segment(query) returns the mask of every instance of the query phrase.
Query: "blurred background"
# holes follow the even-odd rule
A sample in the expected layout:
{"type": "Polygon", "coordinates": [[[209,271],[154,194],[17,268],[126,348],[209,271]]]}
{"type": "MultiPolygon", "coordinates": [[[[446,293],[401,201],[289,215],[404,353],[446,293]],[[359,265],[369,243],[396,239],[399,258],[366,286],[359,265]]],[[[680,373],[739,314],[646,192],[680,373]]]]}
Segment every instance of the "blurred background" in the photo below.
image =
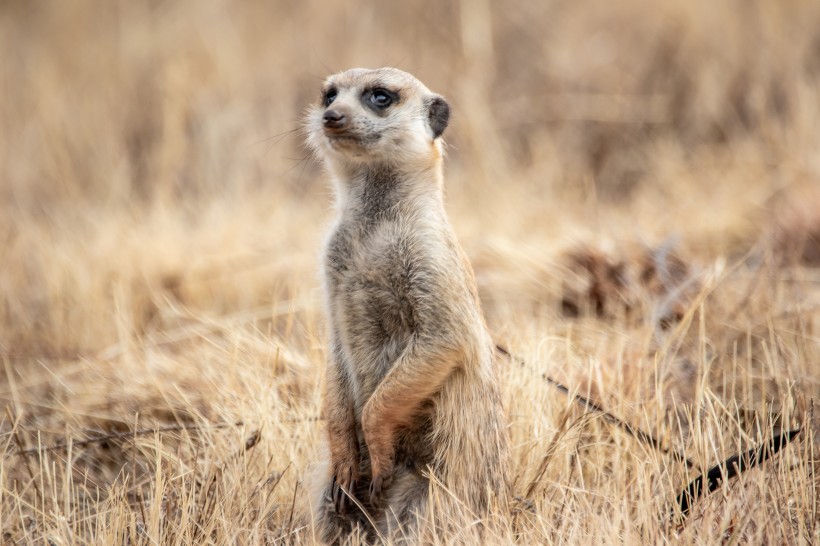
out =
{"type": "Polygon", "coordinates": [[[0,278],[0,347],[6,352],[98,349],[117,336],[111,315],[118,292],[138,327],[152,319],[151,294],[165,291],[203,308],[237,309],[277,300],[312,267],[331,204],[326,178],[302,145],[300,119],[326,75],[354,66],[396,66],[412,73],[451,101],[455,115],[446,136],[448,205],[459,233],[474,258],[491,247],[517,247],[536,262],[573,242],[621,237],[651,245],[672,237],[709,258],[743,253],[771,228],[784,205],[801,222],[817,222],[820,167],[820,4],[810,0],[745,0],[530,2],[474,0],[459,2],[344,3],[272,1],[11,2],[0,5],[0,246],[3,268],[0,278]]]}
{"type": "MultiPolygon", "coordinates": [[[[453,116],[446,134],[446,205],[455,229],[476,271],[484,311],[495,339],[523,357],[529,367],[503,367],[515,454],[516,492],[535,504],[532,525],[521,527],[521,543],[621,541],[659,543],[669,538],[654,514],[692,477],[690,470],[594,420],[536,378],[549,373],[706,467],[756,442],[771,429],[816,422],[810,409],[820,381],[820,8],[817,0],[624,0],[328,2],[313,0],[0,1],[0,370],[0,441],[0,527],[4,540],[33,543],[204,543],[239,543],[247,537],[312,542],[297,516],[309,467],[319,459],[324,431],[320,409],[326,343],[318,257],[333,211],[328,177],[304,148],[301,120],[327,75],[352,67],[394,66],[410,72],[451,102],[453,116]]],[[[722,541],[735,513],[746,514],[741,543],[786,543],[817,537],[818,462],[805,444],[788,459],[745,480],[743,490],[707,506],[703,520],[685,531],[681,542],[722,541]]]]}

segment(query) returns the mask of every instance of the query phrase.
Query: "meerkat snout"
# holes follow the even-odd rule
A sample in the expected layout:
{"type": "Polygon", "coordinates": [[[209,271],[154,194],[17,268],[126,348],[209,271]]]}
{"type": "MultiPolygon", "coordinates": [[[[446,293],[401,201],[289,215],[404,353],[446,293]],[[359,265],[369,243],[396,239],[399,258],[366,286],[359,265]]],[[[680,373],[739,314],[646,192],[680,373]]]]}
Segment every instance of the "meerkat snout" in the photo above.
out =
{"type": "Polygon", "coordinates": [[[333,110],[328,110],[323,115],[322,121],[326,130],[331,130],[331,132],[339,129],[343,129],[347,124],[348,117],[343,113],[333,110]]]}

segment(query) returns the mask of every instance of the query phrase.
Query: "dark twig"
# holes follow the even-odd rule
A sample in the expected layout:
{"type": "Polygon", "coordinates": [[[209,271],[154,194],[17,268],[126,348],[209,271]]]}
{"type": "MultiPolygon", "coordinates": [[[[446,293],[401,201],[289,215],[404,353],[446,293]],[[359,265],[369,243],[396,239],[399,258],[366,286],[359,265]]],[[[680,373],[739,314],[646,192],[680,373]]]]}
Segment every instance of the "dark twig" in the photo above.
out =
{"type": "MultiPolygon", "coordinates": [[[[694,479],[677,497],[676,503],[680,511],[680,524],[686,519],[691,511],[692,504],[700,498],[718,489],[724,481],[730,480],[739,474],[760,464],[777,453],[801,432],[802,428],[776,434],[761,446],[743,453],[736,454],[730,457],[723,462],[710,468],[707,472],[694,479]],[[704,479],[707,483],[704,488],[704,479]]],[[[676,516],[673,510],[672,517],[676,516]]]]}
{"type": "MultiPolygon", "coordinates": [[[[675,499],[680,514],[678,522],[682,524],[690,513],[692,504],[700,498],[718,489],[723,482],[731,479],[739,474],[760,464],[778,452],[800,433],[802,428],[776,434],[760,447],[730,457],[723,462],[710,468],[706,473],[699,476],[688,485],[675,499]]],[[[615,424],[638,440],[666,454],[671,455],[683,462],[691,469],[695,464],[681,452],[663,447],[657,439],[615,416],[596,403],[578,394],[574,394],[565,386],[546,374],[542,374],[543,379],[565,395],[573,397],[578,403],[588,409],[599,413],[609,422],[615,424]]],[[[496,345],[497,351],[524,367],[525,363],[522,359],[515,357],[503,347],[496,345]]],[[[675,518],[674,508],[671,516],[675,518]]]]}
{"type": "Polygon", "coordinates": [[[292,532],[292,527],[295,508],[296,497],[297,495],[300,483],[297,478],[294,488],[291,506],[288,521],[286,527],[284,524],[280,533],[280,539],[282,539],[288,535],[292,532]]]}
{"type": "MultiPolygon", "coordinates": [[[[74,440],[70,442],[73,447],[84,447],[91,444],[115,440],[133,439],[139,437],[156,433],[210,429],[217,429],[231,427],[239,427],[245,425],[241,420],[233,423],[221,423],[197,425],[193,424],[176,424],[153,428],[145,428],[122,432],[114,432],[80,440],[74,440]]],[[[35,448],[22,448],[18,442],[18,450],[7,454],[7,456],[18,455],[30,455],[67,449],[69,442],[62,442],[57,444],[35,448]]],[[[318,422],[325,419],[320,416],[309,416],[311,417],[286,419],[286,422],[292,423],[301,422],[318,422]]],[[[251,449],[259,438],[256,434],[262,431],[256,431],[246,441],[251,445],[246,445],[243,451],[251,449]]]]}
{"type": "MultiPolygon", "coordinates": [[[[608,422],[614,424],[641,442],[650,446],[663,453],[674,457],[691,468],[695,466],[693,462],[685,456],[682,452],[664,447],[658,439],[648,433],[644,432],[606,410],[602,406],[587,398],[576,393],[572,393],[569,388],[543,372],[541,376],[545,381],[564,394],[572,398],[584,408],[599,413],[608,422]]],[[[523,366],[527,363],[518,357],[513,356],[510,352],[500,345],[496,345],[496,350],[513,361],[523,366]]]]}
{"type": "Polygon", "coordinates": [[[176,424],[153,428],[148,428],[136,429],[128,431],[108,433],[81,440],[75,440],[42,447],[25,449],[18,441],[18,450],[7,455],[29,455],[54,451],[67,449],[70,443],[73,447],[82,447],[96,443],[105,442],[111,440],[116,440],[133,439],[137,437],[159,433],[181,431],[187,431],[207,429],[216,429],[230,427],[238,427],[244,424],[241,420],[234,423],[220,423],[201,425],[191,424],[187,425],[183,424],[176,424]]]}

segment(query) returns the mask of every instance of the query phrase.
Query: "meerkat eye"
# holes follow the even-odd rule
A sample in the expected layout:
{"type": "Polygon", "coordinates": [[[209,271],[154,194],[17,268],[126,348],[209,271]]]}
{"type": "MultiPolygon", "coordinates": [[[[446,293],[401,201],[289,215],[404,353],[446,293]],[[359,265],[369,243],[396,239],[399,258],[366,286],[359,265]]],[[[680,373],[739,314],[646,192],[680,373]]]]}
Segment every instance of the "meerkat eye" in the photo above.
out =
{"type": "Polygon", "coordinates": [[[322,102],[325,107],[329,106],[333,102],[337,96],[337,91],[335,88],[331,88],[325,92],[322,102]]]}
{"type": "Polygon", "coordinates": [[[372,104],[380,108],[385,108],[389,106],[394,102],[395,98],[395,94],[382,88],[375,88],[371,93],[369,99],[372,104]]]}

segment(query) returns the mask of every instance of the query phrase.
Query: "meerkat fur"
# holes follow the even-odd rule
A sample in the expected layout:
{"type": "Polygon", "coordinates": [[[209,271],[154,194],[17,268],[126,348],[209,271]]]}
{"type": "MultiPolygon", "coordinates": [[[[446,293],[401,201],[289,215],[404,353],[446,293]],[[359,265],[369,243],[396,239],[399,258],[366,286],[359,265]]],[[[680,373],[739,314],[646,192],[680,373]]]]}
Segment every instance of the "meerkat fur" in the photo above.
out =
{"type": "Polygon", "coordinates": [[[450,105],[410,74],[392,68],[347,70],[327,78],[318,104],[310,108],[306,121],[308,145],[324,164],[334,184],[336,219],[326,242],[323,267],[329,340],[329,351],[323,409],[327,425],[329,460],[318,482],[312,502],[317,527],[324,541],[338,544],[358,535],[367,540],[431,536],[464,528],[464,522],[481,520],[505,505],[509,496],[509,444],[493,344],[482,315],[473,271],[454,234],[444,210],[441,137],[449,121],[450,105]]]}

